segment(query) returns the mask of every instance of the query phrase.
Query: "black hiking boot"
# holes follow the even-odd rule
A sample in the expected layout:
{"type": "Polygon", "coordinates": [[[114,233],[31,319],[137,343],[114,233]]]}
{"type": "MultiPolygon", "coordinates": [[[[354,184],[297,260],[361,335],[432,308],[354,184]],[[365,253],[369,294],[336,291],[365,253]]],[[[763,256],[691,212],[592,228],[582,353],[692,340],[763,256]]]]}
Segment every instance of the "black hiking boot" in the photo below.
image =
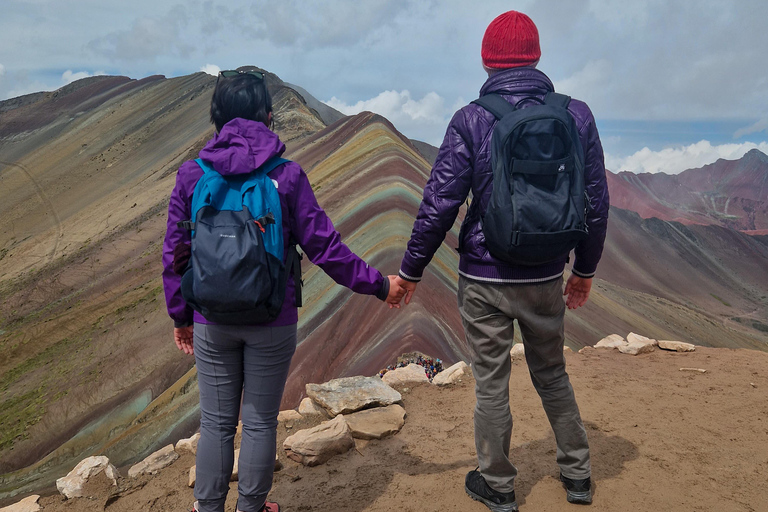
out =
{"type": "Polygon", "coordinates": [[[518,512],[518,507],[515,498],[515,492],[503,493],[496,491],[489,487],[487,483],[479,471],[474,470],[467,473],[465,481],[465,491],[471,498],[484,504],[493,512],[518,512]]]}
{"type": "Polygon", "coordinates": [[[567,502],[575,504],[581,504],[588,505],[592,503],[591,486],[591,479],[589,478],[579,480],[575,480],[564,477],[561,472],[560,479],[567,492],[567,502]]]}

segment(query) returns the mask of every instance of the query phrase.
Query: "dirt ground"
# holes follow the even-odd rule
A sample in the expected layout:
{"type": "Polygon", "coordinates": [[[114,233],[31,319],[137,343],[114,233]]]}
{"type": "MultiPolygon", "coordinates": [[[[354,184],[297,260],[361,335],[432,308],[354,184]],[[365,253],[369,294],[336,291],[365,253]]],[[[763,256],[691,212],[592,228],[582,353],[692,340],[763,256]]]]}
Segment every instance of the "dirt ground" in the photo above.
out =
{"type": "MultiPolygon", "coordinates": [[[[697,348],[695,353],[682,354],[659,351],[634,357],[603,349],[568,354],[568,367],[588,432],[592,454],[595,511],[663,510],[668,511],[767,512],[768,506],[768,354],[745,350],[697,348]],[[707,373],[679,371],[683,367],[703,368],[707,373]]],[[[473,379],[467,378],[446,390],[423,384],[401,392],[408,416],[401,433],[381,441],[359,442],[357,449],[312,469],[287,460],[283,451],[279,451],[284,467],[276,476],[270,499],[280,502],[283,511],[487,511],[483,505],[468,499],[463,488],[464,474],[476,466],[472,419],[474,403],[473,379]]],[[[511,402],[515,422],[511,455],[520,472],[515,485],[521,511],[587,510],[567,503],[558,477],[554,439],[523,362],[512,365],[511,402]]],[[[148,511],[187,512],[195,498],[187,483],[187,470],[195,461],[187,454],[155,476],[123,481],[118,491],[101,478],[88,489],[89,497],[67,501],[55,494],[40,499],[45,512],[101,511],[118,512],[148,511]]],[[[235,511],[236,483],[232,483],[226,511],[235,511]]],[[[280,443],[289,433],[282,423],[279,428],[280,443]]],[[[305,426],[297,423],[290,432],[305,426]]]]}

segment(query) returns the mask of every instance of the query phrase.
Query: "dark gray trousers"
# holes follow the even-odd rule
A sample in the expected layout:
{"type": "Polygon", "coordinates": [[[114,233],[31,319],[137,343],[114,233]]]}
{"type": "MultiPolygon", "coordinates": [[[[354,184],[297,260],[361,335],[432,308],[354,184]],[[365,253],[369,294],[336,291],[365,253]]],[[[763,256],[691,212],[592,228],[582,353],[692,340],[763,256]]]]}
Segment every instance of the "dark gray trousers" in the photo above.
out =
{"type": "Polygon", "coordinates": [[[296,348],[297,324],[281,327],[208,325],[195,323],[194,328],[194,351],[197,367],[201,414],[201,433],[196,456],[196,480],[194,492],[199,512],[223,512],[234,461],[234,439],[242,405],[243,432],[238,463],[238,510],[245,512],[260,511],[271,488],[275,461],[277,418],[291,360],[296,348]]]}
{"type": "Polygon", "coordinates": [[[533,384],[540,397],[556,439],[557,449],[557,461],[564,476],[573,479],[589,478],[591,470],[587,437],[565,366],[565,358],[563,353],[565,304],[563,299],[561,279],[535,284],[488,284],[460,277],[458,295],[459,307],[472,357],[472,368],[476,382],[476,405],[474,417],[476,450],[481,473],[491,488],[501,492],[513,491],[517,469],[509,459],[512,426],[513,422],[509,402],[509,382],[511,370],[510,352],[514,336],[514,319],[518,321],[524,345],[526,359],[533,384]]]}

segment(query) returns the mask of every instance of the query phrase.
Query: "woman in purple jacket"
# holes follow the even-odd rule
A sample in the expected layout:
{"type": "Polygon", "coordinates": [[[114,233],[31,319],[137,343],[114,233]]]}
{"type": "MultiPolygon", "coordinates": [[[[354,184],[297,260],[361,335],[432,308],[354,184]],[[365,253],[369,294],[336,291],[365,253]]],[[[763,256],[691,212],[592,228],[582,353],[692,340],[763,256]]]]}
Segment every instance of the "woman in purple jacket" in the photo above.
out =
{"type": "MultiPolygon", "coordinates": [[[[170,201],[163,255],[163,280],[168,312],[174,322],[174,339],[180,350],[195,356],[200,394],[201,422],[194,495],[197,500],[194,510],[201,512],[223,512],[234,460],[234,438],[239,416],[242,411],[243,432],[239,459],[238,512],[279,511],[279,505],[265,501],[271,486],[275,460],[277,418],[291,359],[296,347],[298,312],[295,303],[296,290],[292,279],[287,280],[284,302],[279,316],[272,323],[257,325],[216,325],[188,306],[180,291],[181,276],[175,271],[186,266],[181,256],[190,242],[190,232],[177,226],[177,222],[191,218],[191,202],[196,183],[204,173],[198,164],[191,159],[180,166],[170,201]]],[[[289,240],[295,240],[312,262],[318,265],[334,280],[358,293],[373,295],[392,304],[399,303],[404,291],[394,283],[394,275],[387,278],[356,255],[342,242],[330,219],[318,204],[306,174],[297,163],[289,162],[279,166],[268,174],[277,188],[282,209],[284,252],[287,258],[289,240]]],[[[217,132],[198,155],[223,176],[247,174],[285,151],[285,146],[269,127],[272,121],[272,105],[262,72],[237,70],[220,72],[211,103],[211,118],[217,132]]]]}

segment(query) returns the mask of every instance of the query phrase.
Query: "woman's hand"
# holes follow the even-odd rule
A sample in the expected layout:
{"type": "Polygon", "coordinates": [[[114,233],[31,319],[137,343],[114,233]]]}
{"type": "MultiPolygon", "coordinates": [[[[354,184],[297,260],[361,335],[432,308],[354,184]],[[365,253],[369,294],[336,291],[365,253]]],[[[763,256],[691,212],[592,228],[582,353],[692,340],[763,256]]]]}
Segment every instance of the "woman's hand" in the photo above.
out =
{"type": "Polygon", "coordinates": [[[193,342],[193,326],[174,328],[174,339],[178,348],[188,355],[194,355],[193,342]]]}
{"type": "Polygon", "coordinates": [[[386,301],[389,305],[389,309],[396,308],[400,309],[400,302],[407,291],[399,285],[397,280],[397,276],[391,275],[386,277],[388,277],[390,286],[389,289],[389,293],[386,301]]]}

